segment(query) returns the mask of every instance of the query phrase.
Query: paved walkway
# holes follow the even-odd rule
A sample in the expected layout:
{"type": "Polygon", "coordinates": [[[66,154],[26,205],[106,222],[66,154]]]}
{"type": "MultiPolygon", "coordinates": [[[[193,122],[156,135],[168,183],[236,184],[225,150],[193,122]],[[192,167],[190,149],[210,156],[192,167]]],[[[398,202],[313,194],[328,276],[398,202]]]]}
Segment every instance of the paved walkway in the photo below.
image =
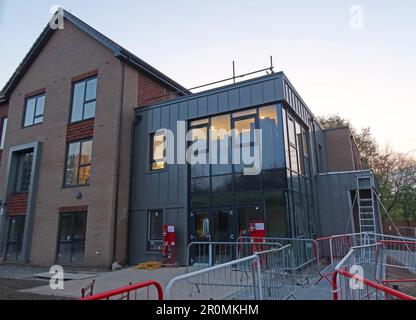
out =
{"type": "MultiPolygon", "coordinates": [[[[96,277],[87,279],[66,281],[65,284],[64,290],[52,290],[48,285],[30,289],[24,291],[26,292],[71,298],[81,298],[81,289],[88,286],[94,278],[95,280],[94,293],[99,293],[129,285],[129,283],[137,283],[149,280],[153,280],[158,281],[164,289],[168,282],[174,277],[185,273],[185,268],[177,268],[173,269],[165,268],[150,271],[144,270],[139,270],[133,267],[131,268],[125,269],[113,272],[106,272],[98,274],[96,277]]],[[[150,294],[150,298],[155,298],[156,294],[155,290],[151,290],[150,294]]]]}
{"type": "MultiPolygon", "coordinates": [[[[86,278],[80,277],[83,279],[65,281],[65,285],[64,290],[52,290],[47,280],[39,283],[44,285],[20,291],[24,293],[38,294],[58,298],[68,298],[77,299],[81,297],[81,289],[88,286],[94,278],[95,284],[94,293],[99,293],[126,286],[130,283],[137,283],[149,280],[154,280],[159,282],[164,289],[170,280],[175,277],[185,273],[185,268],[178,268],[172,269],[164,268],[150,271],[144,270],[139,270],[134,267],[112,272],[99,272],[98,270],[82,271],[76,271],[81,276],[88,275],[92,278],[86,278]]],[[[314,285],[317,279],[311,281],[309,286],[304,287],[296,286],[295,298],[299,300],[332,300],[331,285],[324,279],[318,285],[314,285]]],[[[45,268],[40,268],[5,266],[0,266],[0,278],[22,280],[32,280],[36,279],[35,275],[44,272],[50,271],[45,268]]],[[[156,291],[152,289],[149,297],[154,300],[157,296],[156,291]]],[[[147,291],[143,290],[140,298],[145,299],[147,291]]],[[[67,272],[73,273],[73,270],[67,272]]]]}

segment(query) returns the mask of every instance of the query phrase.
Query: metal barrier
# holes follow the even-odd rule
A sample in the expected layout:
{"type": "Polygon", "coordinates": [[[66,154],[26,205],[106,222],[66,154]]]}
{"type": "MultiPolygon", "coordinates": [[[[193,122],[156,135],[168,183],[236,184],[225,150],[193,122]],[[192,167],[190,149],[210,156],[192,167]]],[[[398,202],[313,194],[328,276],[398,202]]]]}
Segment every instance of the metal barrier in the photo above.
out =
{"type": "Polygon", "coordinates": [[[264,252],[256,253],[260,260],[262,288],[263,292],[263,300],[286,300],[294,296],[297,283],[297,278],[294,269],[294,254],[290,245],[288,245],[282,250],[269,250],[264,252]]]}
{"type": "Polygon", "coordinates": [[[251,243],[255,245],[261,245],[262,241],[269,243],[277,243],[283,246],[290,245],[292,249],[293,255],[293,263],[292,270],[298,274],[307,277],[316,277],[320,269],[319,264],[319,260],[315,254],[315,250],[317,246],[316,241],[312,239],[296,238],[277,238],[267,237],[263,238],[243,237],[239,237],[237,240],[238,243],[251,243]]]}
{"type": "Polygon", "coordinates": [[[358,266],[362,268],[363,275],[366,279],[374,281],[378,281],[383,278],[383,266],[379,262],[379,257],[380,249],[381,244],[374,244],[370,245],[366,245],[351,248],[349,252],[338,264],[335,268],[335,272],[339,270],[343,270],[352,273],[351,268],[355,268],[356,272],[358,266]]]}
{"type": "Polygon", "coordinates": [[[171,300],[181,300],[185,299],[202,300],[260,300],[267,299],[271,300],[286,299],[294,293],[295,283],[289,281],[290,275],[290,271],[286,270],[286,267],[291,265],[290,260],[293,256],[290,251],[290,246],[279,248],[257,253],[250,256],[210,267],[179,276],[171,280],[166,288],[166,299],[171,300]]]}
{"type": "Polygon", "coordinates": [[[383,284],[394,288],[410,295],[416,296],[416,242],[404,241],[400,241],[396,240],[392,241],[385,240],[380,242],[380,263],[384,268],[384,275],[382,279],[383,284]]]}
{"type": "Polygon", "coordinates": [[[187,268],[186,273],[214,266],[215,265],[222,264],[253,255],[258,252],[282,247],[281,243],[273,242],[252,243],[248,242],[244,243],[236,242],[193,242],[188,245],[187,252],[187,268]]]}
{"type": "Polygon", "coordinates": [[[369,280],[359,277],[341,269],[335,271],[332,282],[333,294],[333,300],[416,300],[414,297],[369,280]]]}
{"type": "Polygon", "coordinates": [[[157,295],[157,300],[163,300],[163,290],[161,286],[158,282],[154,281],[148,281],[146,282],[140,283],[113,290],[90,296],[80,299],[81,300],[151,300],[152,292],[150,291],[150,287],[155,287],[157,295]],[[140,292],[144,289],[146,289],[145,295],[141,295],[140,292]]]}

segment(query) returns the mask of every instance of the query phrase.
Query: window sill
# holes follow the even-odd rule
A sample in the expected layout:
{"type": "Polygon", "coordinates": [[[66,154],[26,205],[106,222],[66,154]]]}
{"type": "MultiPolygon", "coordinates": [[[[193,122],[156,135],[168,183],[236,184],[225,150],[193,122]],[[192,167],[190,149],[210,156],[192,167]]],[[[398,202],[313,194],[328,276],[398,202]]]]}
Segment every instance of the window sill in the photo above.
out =
{"type": "Polygon", "coordinates": [[[81,124],[81,123],[93,120],[95,120],[95,117],[90,118],[76,121],[73,122],[69,121],[68,125],[72,125],[81,124]]]}
{"type": "Polygon", "coordinates": [[[12,196],[23,195],[27,195],[30,193],[28,192],[14,192],[10,194],[12,196]]]}
{"type": "Polygon", "coordinates": [[[147,174],[154,174],[167,172],[167,168],[163,169],[157,170],[149,170],[148,169],[147,174]]]}
{"type": "Polygon", "coordinates": [[[40,123],[26,126],[22,126],[21,129],[24,129],[31,128],[39,126],[43,124],[43,122],[40,123]]]}
{"type": "Polygon", "coordinates": [[[82,188],[88,187],[91,185],[89,184],[84,184],[82,185],[77,185],[63,186],[62,189],[67,189],[82,188]]]}

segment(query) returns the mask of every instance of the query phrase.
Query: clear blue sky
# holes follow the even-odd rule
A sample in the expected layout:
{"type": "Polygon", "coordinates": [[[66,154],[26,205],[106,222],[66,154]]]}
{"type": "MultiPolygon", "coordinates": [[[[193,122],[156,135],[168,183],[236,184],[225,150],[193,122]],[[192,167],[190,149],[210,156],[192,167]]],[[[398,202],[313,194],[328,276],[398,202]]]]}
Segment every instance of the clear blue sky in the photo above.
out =
{"type": "Polygon", "coordinates": [[[311,109],[318,115],[337,113],[350,119],[356,127],[370,126],[380,144],[389,144],[399,151],[416,153],[416,62],[416,1],[412,0],[303,0],[257,0],[164,1],[160,0],[147,1],[47,0],[0,0],[0,36],[2,43],[0,54],[0,86],[4,85],[50,18],[49,8],[57,3],[185,86],[190,87],[231,76],[231,61],[236,60],[238,74],[267,66],[269,62],[269,55],[273,55],[277,69],[285,71],[311,109]],[[351,14],[349,9],[354,5],[361,5],[364,10],[364,28],[359,30],[350,29],[351,14]]]}

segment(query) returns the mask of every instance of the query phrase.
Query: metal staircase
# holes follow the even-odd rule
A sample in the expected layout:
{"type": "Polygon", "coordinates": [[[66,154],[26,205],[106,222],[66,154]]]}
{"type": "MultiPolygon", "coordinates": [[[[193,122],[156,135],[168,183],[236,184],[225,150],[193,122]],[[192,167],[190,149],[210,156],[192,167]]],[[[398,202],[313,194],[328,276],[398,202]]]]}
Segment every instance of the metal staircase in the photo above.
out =
{"type": "Polygon", "coordinates": [[[357,196],[359,215],[359,219],[360,233],[377,233],[376,213],[375,211],[376,201],[373,188],[371,184],[371,175],[357,175],[357,196]]]}

